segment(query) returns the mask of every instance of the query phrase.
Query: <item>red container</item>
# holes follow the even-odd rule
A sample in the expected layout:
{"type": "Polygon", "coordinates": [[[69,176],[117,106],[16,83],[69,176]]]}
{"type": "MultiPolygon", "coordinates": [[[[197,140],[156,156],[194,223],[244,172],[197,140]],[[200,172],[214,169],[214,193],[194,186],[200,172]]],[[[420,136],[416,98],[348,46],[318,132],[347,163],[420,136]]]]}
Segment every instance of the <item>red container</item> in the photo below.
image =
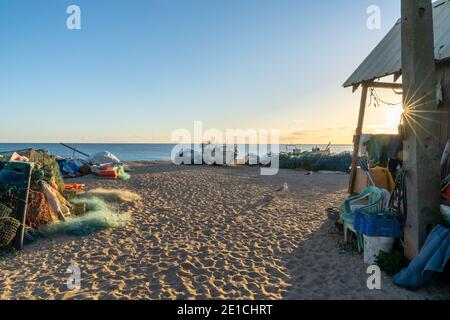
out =
{"type": "Polygon", "coordinates": [[[70,184],[65,184],[65,190],[69,191],[80,192],[84,190],[85,189],[85,185],[83,184],[79,184],[74,183],[70,184]]]}
{"type": "Polygon", "coordinates": [[[117,169],[115,168],[108,168],[107,169],[99,170],[101,171],[97,174],[99,177],[110,178],[114,179],[118,178],[119,174],[117,169]]]}

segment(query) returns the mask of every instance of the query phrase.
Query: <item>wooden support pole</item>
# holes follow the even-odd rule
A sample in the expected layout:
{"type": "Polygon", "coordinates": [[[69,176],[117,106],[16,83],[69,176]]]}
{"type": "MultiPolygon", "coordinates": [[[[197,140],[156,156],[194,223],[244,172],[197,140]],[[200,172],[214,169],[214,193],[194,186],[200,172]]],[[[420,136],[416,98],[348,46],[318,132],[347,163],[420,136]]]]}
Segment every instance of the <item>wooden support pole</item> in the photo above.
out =
{"type": "Polygon", "coordinates": [[[27,163],[21,164],[16,165],[22,170],[22,174],[24,178],[23,182],[19,188],[19,200],[16,214],[15,218],[19,221],[21,225],[19,227],[14,240],[14,246],[17,251],[21,251],[23,247],[23,242],[24,236],[27,211],[28,204],[29,192],[31,181],[31,176],[33,165],[27,163]]]}
{"type": "Polygon", "coordinates": [[[432,5],[430,0],[402,0],[402,52],[403,100],[405,111],[404,163],[406,170],[407,208],[408,219],[405,228],[405,254],[409,259],[417,256],[432,226],[439,221],[440,187],[440,149],[438,139],[436,88],[436,74],[434,56],[434,43],[432,5]]]}
{"type": "Polygon", "coordinates": [[[358,159],[359,147],[360,144],[364,121],[366,105],[368,92],[368,87],[366,83],[362,83],[362,90],[358,122],[354,142],[354,147],[352,164],[350,178],[348,193],[353,194],[354,189],[354,185],[356,177],[358,163],[358,159]]]}

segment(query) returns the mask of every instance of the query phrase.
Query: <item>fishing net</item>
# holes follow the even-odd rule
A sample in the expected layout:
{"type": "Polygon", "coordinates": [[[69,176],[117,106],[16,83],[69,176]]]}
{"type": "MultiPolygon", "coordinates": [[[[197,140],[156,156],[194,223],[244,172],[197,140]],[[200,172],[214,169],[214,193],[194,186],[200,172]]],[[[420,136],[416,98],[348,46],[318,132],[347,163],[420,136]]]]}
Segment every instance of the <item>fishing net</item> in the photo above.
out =
{"type": "MultiPolygon", "coordinates": [[[[59,167],[54,157],[45,151],[41,150],[26,149],[14,152],[29,159],[30,162],[34,163],[33,169],[31,173],[31,179],[28,202],[26,224],[33,228],[39,228],[41,225],[55,222],[58,219],[53,216],[44,194],[42,193],[44,184],[48,184],[53,186],[60,191],[64,191],[64,183],[59,170],[59,167]]],[[[18,185],[22,185],[26,183],[24,175],[19,172],[15,171],[14,167],[11,162],[2,162],[0,165],[0,202],[13,209],[13,211],[17,210],[17,206],[19,194],[19,189],[18,185]]]]}
{"type": "Polygon", "coordinates": [[[59,220],[54,216],[45,197],[44,193],[30,190],[29,194],[27,211],[26,220],[26,225],[32,228],[37,229],[44,225],[56,222],[59,220]]]}
{"type": "Polygon", "coordinates": [[[289,168],[289,162],[292,156],[288,154],[280,154],[279,157],[279,163],[280,169],[285,169],[289,168]]]}
{"type": "MultiPolygon", "coordinates": [[[[366,146],[370,164],[371,167],[375,167],[378,166],[383,167],[387,167],[389,158],[389,153],[391,149],[399,139],[397,135],[378,134],[376,135],[372,135],[369,141],[366,146]]],[[[396,153],[394,156],[396,157],[396,153]]]]}
{"type": "Polygon", "coordinates": [[[323,154],[317,153],[305,152],[297,156],[289,155],[280,155],[280,168],[289,169],[297,169],[299,168],[310,171],[332,171],[349,172],[349,168],[351,164],[352,160],[352,156],[350,153],[346,152],[338,154],[323,154]]]}
{"type": "Polygon", "coordinates": [[[103,200],[99,198],[91,197],[93,198],[83,198],[74,200],[72,202],[85,203],[88,211],[85,215],[78,217],[70,218],[66,221],[61,223],[45,226],[42,230],[46,235],[65,234],[80,236],[84,236],[105,229],[123,227],[130,220],[131,216],[129,213],[125,214],[120,214],[113,212],[103,200]]]}
{"type": "Polygon", "coordinates": [[[119,172],[118,178],[123,181],[130,179],[130,175],[127,173],[126,173],[123,165],[122,165],[118,167],[118,174],[119,172]]]}
{"type": "Polygon", "coordinates": [[[31,228],[27,228],[24,233],[24,240],[23,240],[25,245],[35,242],[38,240],[43,238],[44,236],[42,233],[36,230],[31,228]]]}
{"type": "Polygon", "coordinates": [[[72,203],[73,207],[72,212],[74,215],[79,216],[84,215],[87,211],[87,207],[85,203],[72,203]]]}
{"type": "Polygon", "coordinates": [[[60,171],[59,165],[54,157],[48,152],[43,150],[25,149],[27,150],[15,151],[19,154],[28,158],[30,162],[36,163],[32,172],[31,185],[34,190],[42,191],[40,188],[40,182],[44,181],[50,185],[55,184],[59,192],[62,193],[64,190],[64,181],[60,171]]]}
{"type": "Polygon", "coordinates": [[[340,154],[334,155],[329,155],[322,158],[313,166],[313,170],[317,170],[318,171],[322,170],[331,171],[349,172],[352,161],[352,156],[349,152],[345,152],[340,154]]]}
{"type": "MultiPolygon", "coordinates": [[[[31,189],[38,191],[41,191],[41,182],[43,181],[56,187],[61,194],[64,190],[64,182],[56,159],[46,151],[42,150],[27,149],[14,152],[29,159],[29,161],[35,164],[31,176],[31,189]]],[[[5,183],[12,184],[13,180],[16,179],[13,172],[3,172],[6,176],[0,177],[0,180],[5,183]]],[[[5,159],[9,159],[13,152],[3,153],[5,159]]],[[[7,164],[7,162],[3,162],[3,166],[7,164]]],[[[0,164],[0,170],[3,168],[0,164]]]]}
{"type": "Polygon", "coordinates": [[[141,200],[141,196],[128,190],[118,189],[110,189],[99,188],[88,191],[85,196],[92,196],[108,200],[109,201],[130,202],[137,201],[141,200]]]}
{"type": "Polygon", "coordinates": [[[11,169],[7,162],[2,162],[0,165],[0,247],[5,247],[9,245],[14,238],[21,223],[13,217],[13,214],[17,209],[20,188],[18,186],[23,178],[22,174],[11,169]]]}
{"type": "Polygon", "coordinates": [[[109,210],[108,207],[107,203],[102,199],[98,197],[92,197],[84,196],[82,197],[76,198],[71,201],[74,205],[80,204],[84,204],[87,212],[96,211],[104,211],[109,210]]]}

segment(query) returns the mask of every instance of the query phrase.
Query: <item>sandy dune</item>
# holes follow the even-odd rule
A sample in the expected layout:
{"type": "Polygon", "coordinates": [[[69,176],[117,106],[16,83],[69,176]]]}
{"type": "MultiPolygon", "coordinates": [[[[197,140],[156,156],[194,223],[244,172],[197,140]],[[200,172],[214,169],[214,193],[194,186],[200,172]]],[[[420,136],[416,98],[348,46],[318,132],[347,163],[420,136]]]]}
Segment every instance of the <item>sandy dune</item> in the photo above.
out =
{"type": "Polygon", "coordinates": [[[338,242],[342,240],[324,211],[326,207],[339,206],[344,198],[348,175],[306,175],[302,172],[283,170],[276,177],[261,177],[257,168],[177,167],[167,163],[135,162],[131,181],[122,182],[89,178],[83,180],[89,187],[122,188],[138,192],[144,200],[132,205],[122,205],[119,210],[132,212],[133,219],[125,228],[100,232],[86,237],[58,237],[28,246],[24,252],[15,257],[0,258],[0,297],[4,299],[222,299],[417,299],[434,297],[429,291],[411,292],[395,287],[389,278],[383,276],[382,291],[369,291],[366,286],[366,268],[361,258],[339,250],[338,242]],[[81,290],[71,290],[66,287],[66,270],[72,262],[81,268],[81,290]]]}

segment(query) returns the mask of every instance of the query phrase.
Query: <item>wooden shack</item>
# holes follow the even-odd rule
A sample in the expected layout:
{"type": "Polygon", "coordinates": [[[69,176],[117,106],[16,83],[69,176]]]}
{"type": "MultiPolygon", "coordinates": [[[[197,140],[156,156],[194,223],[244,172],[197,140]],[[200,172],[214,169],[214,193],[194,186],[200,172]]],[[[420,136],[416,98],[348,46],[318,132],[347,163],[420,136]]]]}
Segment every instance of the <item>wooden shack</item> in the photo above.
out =
{"type": "MultiPolygon", "coordinates": [[[[402,78],[402,22],[400,18],[395,25],[353,73],[343,86],[352,87],[354,93],[361,87],[361,100],[359,110],[358,122],[354,142],[354,149],[352,170],[349,183],[349,192],[353,194],[361,135],[363,134],[365,112],[370,88],[402,90],[404,85],[398,81],[402,78]],[[388,81],[386,77],[393,77],[392,81],[388,81]]],[[[437,117],[433,117],[438,130],[435,131],[437,135],[433,142],[438,144],[438,148],[442,153],[450,137],[450,37],[450,0],[441,0],[432,3],[432,12],[434,35],[434,52],[436,67],[436,98],[438,102],[437,117]]],[[[421,236],[417,243],[410,257],[417,254],[423,239],[425,226],[412,223],[413,229],[421,228],[420,232],[414,230],[410,231],[421,236]]],[[[424,115],[419,113],[418,117],[424,115]]]]}

